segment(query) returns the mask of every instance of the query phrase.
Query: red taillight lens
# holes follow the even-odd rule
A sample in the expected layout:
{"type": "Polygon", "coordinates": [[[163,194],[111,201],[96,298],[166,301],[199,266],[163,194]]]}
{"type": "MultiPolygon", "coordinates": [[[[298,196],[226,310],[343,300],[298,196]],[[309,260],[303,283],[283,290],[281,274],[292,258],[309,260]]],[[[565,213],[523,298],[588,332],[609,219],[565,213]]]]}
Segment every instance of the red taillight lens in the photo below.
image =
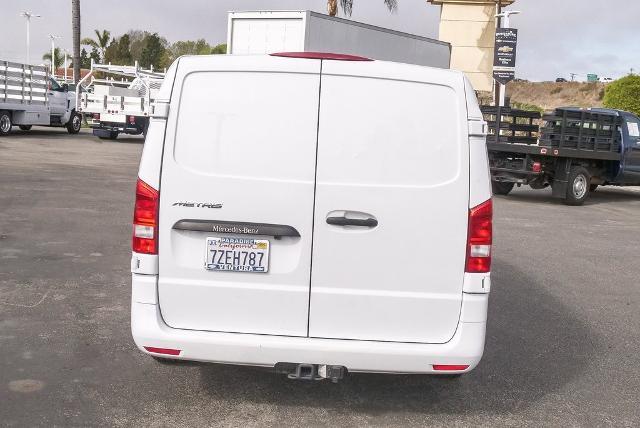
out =
{"type": "Polygon", "coordinates": [[[443,365],[435,364],[434,366],[433,364],[433,369],[437,371],[463,371],[468,369],[470,365],[443,365]]]}
{"type": "Polygon", "coordinates": [[[136,195],[133,224],[133,237],[132,248],[134,252],[145,254],[158,254],[158,243],[158,214],[159,192],[143,181],[138,178],[136,186],[136,195]]]}
{"type": "Polygon", "coordinates": [[[144,349],[151,353],[176,356],[180,355],[181,351],[181,350],[166,348],[161,348],[144,346],[144,349]]]}
{"type": "Polygon", "coordinates": [[[93,113],[93,119],[96,120],[100,120],[100,113],[93,113]]]}
{"type": "Polygon", "coordinates": [[[129,122],[131,125],[135,125],[136,119],[136,117],[134,116],[129,116],[129,122]]]}
{"type": "Polygon", "coordinates": [[[488,200],[482,204],[470,210],[469,217],[469,223],[467,249],[466,272],[471,273],[487,273],[491,271],[492,224],[493,211],[492,206],[492,200],[488,200]]]}
{"type": "Polygon", "coordinates": [[[532,166],[532,171],[537,173],[541,172],[542,168],[541,163],[539,162],[534,162],[532,166]]]}

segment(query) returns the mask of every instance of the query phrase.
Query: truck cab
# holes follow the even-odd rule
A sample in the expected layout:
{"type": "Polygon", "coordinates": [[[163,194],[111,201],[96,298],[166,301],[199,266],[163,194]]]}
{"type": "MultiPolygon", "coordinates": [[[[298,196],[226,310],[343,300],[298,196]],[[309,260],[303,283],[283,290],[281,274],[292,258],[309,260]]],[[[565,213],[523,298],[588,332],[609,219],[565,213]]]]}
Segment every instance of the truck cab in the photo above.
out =
{"type": "MultiPolygon", "coordinates": [[[[76,97],[75,92],[69,90],[68,83],[60,84],[55,78],[51,77],[49,79],[48,94],[50,105],[50,124],[53,126],[61,126],[70,122],[71,116],[75,111],[75,101],[76,97]]],[[[81,122],[78,116],[76,125],[79,126],[81,122]]]]}
{"type": "Polygon", "coordinates": [[[620,171],[620,176],[616,178],[619,182],[640,185],[640,118],[634,114],[620,111],[619,114],[624,118],[624,125],[621,130],[623,137],[623,156],[620,171]]]}

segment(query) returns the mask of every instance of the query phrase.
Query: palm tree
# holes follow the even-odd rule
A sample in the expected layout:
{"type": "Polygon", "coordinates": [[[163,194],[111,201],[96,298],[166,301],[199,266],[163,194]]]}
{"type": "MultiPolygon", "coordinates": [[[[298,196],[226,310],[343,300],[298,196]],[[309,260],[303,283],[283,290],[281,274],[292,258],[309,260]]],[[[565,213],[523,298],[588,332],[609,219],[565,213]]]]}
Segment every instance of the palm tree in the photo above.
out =
{"type": "MultiPolygon", "coordinates": [[[[56,70],[61,67],[63,66],[64,59],[64,55],[57,46],[54,50],[55,57],[54,66],[54,70],[56,70]]],[[[42,59],[51,63],[51,52],[49,51],[42,56],[42,59]]]]}
{"type": "Polygon", "coordinates": [[[81,63],[80,56],[81,58],[80,47],[81,43],[80,42],[81,27],[80,16],[80,0],[72,0],[72,16],[73,50],[73,76],[74,82],[79,82],[81,75],[81,63]]]}
{"type": "Polygon", "coordinates": [[[94,30],[96,35],[96,39],[86,38],[82,39],[81,44],[90,46],[97,49],[100,55],[101,60],[104,60],[106,50],[108,46],[111,39],[111,35],[108,30],[104,30],[101,32],[98,30],[94,30]]]}
{"type": "MultiPolygon", "coordinates": [[[[354,0],[340,0],[340,5],[346,16],[351,16],[352,13],[354,0]]],[[[336,16],[338,11],[338,0],[328,0],[328,12],[330,16],[336,16]]],[[[389,11],[393,12],[397,10],[398,4],[398,0],[383,0],[389,11]]]]}

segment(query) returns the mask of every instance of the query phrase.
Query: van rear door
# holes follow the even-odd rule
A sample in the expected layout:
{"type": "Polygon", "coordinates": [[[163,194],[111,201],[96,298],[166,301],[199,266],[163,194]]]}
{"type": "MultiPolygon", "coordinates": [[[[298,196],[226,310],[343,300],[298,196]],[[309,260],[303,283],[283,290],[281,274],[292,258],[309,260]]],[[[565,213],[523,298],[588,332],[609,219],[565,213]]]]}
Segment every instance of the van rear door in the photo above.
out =
{"type": "Polygon", "coordinates": [[[464,81],[461,74],[406,65],[378,62],[352,62],[324,61],[323,66],[319,131],[309,333],[310,337],[404,342],[445,343],[453,337],[459,321],[465,265],[469,199],[469,153],[464,81]]]}
{"type": "Polygon", "coordinates": [[[159,302],[163,319],[170,327],[196,330],[298,336],[307,336],[308,308],[320,74],[320,61],[263,57],[220,56],[216,57],[187,57],[180,60],[171,100],[163,159],[160,195],[159,250],[159,302]]]}

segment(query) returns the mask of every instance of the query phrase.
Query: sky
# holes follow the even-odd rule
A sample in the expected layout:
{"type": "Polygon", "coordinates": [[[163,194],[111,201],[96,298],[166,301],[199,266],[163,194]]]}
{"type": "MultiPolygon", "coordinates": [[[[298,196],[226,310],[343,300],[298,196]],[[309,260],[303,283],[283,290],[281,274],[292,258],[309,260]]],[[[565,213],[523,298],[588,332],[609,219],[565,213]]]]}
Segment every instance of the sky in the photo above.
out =
{"type": "MultiPolygon", "coordinates": [[[[578,79],[585,80],[587,72],[615,78],[628,74],[631,68],[640,71],[640,0],[518,0],[510,9],[523,12],[512,17],[512,27],[519,29],[517,77],[537,81],[554,79],[558,77],[569,78],[570,73],[578,73],[578,79]]],[[[116,36],[135,29],[157,32],[169,41],[203,38],[214,45],[226,41],[227,12],[233,10],[312,10],[325,13],[327,0],[81,0],[82,16],[82,37],[91,36],[94,29],[106,29],[116,36]]],[[[56,45],[71,50],[71,0],[0,0],[2,4],[2,23],[0,27],[0,60],[24,62],[26,55],[26,22],[19,14],[25,10],[42,15],[42,18],[33,18],[31,26],[31,59],[33,63],[42,63],[41,56],[50,49],[49,34],[61,36],[56,45]]],[[[399,0],[399,10],[393,14],[389,13],[381,0],[355,0],[354,12],[350,19],[428,37],[438,38],[439,6],[432,5],[423,0],[399,0]]]]}

